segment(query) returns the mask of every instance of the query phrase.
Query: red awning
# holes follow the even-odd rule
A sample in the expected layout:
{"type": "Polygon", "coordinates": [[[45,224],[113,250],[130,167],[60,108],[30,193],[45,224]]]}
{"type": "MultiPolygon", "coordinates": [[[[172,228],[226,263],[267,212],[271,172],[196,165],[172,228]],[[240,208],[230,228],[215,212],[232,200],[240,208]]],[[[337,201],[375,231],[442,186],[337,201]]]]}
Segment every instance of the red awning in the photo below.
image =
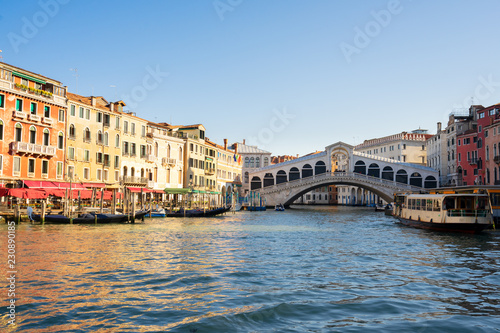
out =
{"type": "Polygon", "coordinates": [[[0,190],[0,196],[9,196],[26,199],[43,199],[47,198],[48,195],[46,191],[42,190],[33,189],[17,188],[10,188],[8,189],[4,189],[0,190]]]}
{"type": "Polygon", "coordinates": [[[142,189],[143,194],[144,193],[147,193],[151,191],[152,190],[147,189],[147,188],[131,187],[126,187],[133,193],[140,193],[142,189]]]}
{"type": "Polygon", "coordinates": [[[57,188],[57,187],[53,182],[47,181],[41,181],[25,180],[23,184],[30,188],[57,188]]]}
{"type": "Polygon", "coordinates": [[[103,183],[84,183],[81,185],[87,188],[105,188],[105,184],[103,183]]]}
{"type": "Polygon", "coordinates": [[[71,185],[71,189],[86,189],[85,187],[78,183],[71,183],[71,184],[68,182],[53,182],[56,188],[60,188],[64,189],[66,188],[70,188],[70,184],[71,185]]]}
{"type": "Polygon", "coordinates": [[[164,194],[166,192],[163,190],[153,190],[154,193],[160,194],[164,194]]]}

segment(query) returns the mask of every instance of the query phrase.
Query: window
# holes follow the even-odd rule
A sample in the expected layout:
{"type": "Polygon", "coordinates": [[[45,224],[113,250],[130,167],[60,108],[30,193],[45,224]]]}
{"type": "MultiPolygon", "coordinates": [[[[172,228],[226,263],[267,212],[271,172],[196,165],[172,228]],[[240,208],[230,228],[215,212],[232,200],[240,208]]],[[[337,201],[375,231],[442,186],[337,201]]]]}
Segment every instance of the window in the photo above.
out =
{"type": "Polygon", "coordinates": [[[146,126],[142,125],[141,128],[141,137],[145,137],[146,135],[146,126]]]}
{"type": "Polygon", "coordinates": [[[131,143],[130,146],[130,155],[134,157],[136,156],[136,145],[135,143],[131,143]]]}
{"type": "Polygon", "coordinates": [[[17,156],[14,156],[13,159],[13,176],[18,176],[20,175],[21,167],[21,158],[17,156]]]}
{"type": "Polygon", "coordinates": [[[115,177],[114,181],[115,179],[115,181],[119,181],[119,171],[115,171],[114,173],[115,177]]]}
{"type": "Polygon", "coordinates": [[[22,113],[23,109],[23,100],[21,99],[16,99],[16,111],[21,111],[22,113]]]}
{"type": "Polygon", "coordinates": [[[36,130],[35,126],[31,126],[30,128],[29,139],[29,143],[34,144],[36,144],[36,130]]]}
{"type": "Polygon", "coordinates": [[[84,162],[90,162],[90,151],[88,150],[84,150],[84,162]]]}
{"type": "Polygon", "coordinates": [[[47,178],[48,177],[49,161],[47,160],[42,160],[42,176],[43,178],[47,178]]]}
{"type": "Polygon", "coordinates": [[[114,161],[114,166],[115,168],[119,168],[120,165],[119,160],[119,156],[116,156],[115,154],[114,161]]]}
{"type": "Polygon", "coordinates": [[[0,108],[4,108],[5,106],[5,95],[1,94],[0,95],[0,108]]]}
{"type": "Polygon", "coordinates": [[[135,123],[131,123],[131,135],[135,135],[135,123]]]}
{"type": "Polygon", "coordinates": [[[90,120],[90,109],[86,109],[85,119],[90,120]]]}
{"type": "Polygon", "coordinates": [[[89,143],[91,142],[91,133],[89,128],[85,128],[84,133],[84,140],[82,141],[89,143]]]}
{"type": "Polygon", "coordinates": [[[43,145],[45,146],[49,146],[50,144],[50,131],[48,129],[44,129],[43,134],[43,145]]]}
{"type": "Polygon", "coordinates": [[[487,136],[488,138],[488,130],[485,130],[484,134],[486,139],[487,136]]]}
{"type": "Polygon", "coordinates": [[[59,109],[58,117],[58,121],[60,122],[64,122],[65,120],[65,114],[64,109],[59,109]]]}
{"type": "Polygon", "coordinates": [[[83,119],[84,117],[84,109],[83,107],[79,107],[79,118],[83,119]]]}
{"type": "Polygon", "coordinates": [[[126,134],[128,134],[128,121],[124,121],[123,133],[124,132],[126,134]]]}
{"type": "Polygon", "coordinates": [[[50,106],[44,106],[44,117],[46,118],[50,118],[50,106]]]}
{"type": "Polygon", "coordinates": [[[115,129],[118,130],[120,129],[120,118],[116,117],[115,120],[115,129]]]}
{"type": "Polygon", "coordinates": [[[74,160],[75,156],[75,148],[73,147],[69,147],[68,150],[68,159],[70,160],[74,160]]]}
{"type": "Polygon", "coordinates": [[[30,107],[30,112],[31,114],[36,115],[37,111],[37,103],[33,102],[31,102],[30,107]]]}
{"type": "Polygon", "coordinates": [[[97,152],[96,155],[96,163],[97,163],[101,164],[103,161],[103,154],[101,152],[97,152]]]}
{"type": "Polygon", "coordinates": [[[95,143],[100,144],[102,144],[103,140],[103,136],[101,131],[99,130],[98,129],[96,140],[98,141],[95,143]]]}
{"type": "MultiPolygon", "coordinates": [[[[479,125],[478,130],[479,133],[483,132],[482,131],[482,127],[483,126],[479,125]]],[[[484,113],[483,114],[484,116],[484,113]]]]}
{"type": "Polygon", "coordinates": [[[108,170],[104,170],[103,174],[104,178],[103,179],[104,181],[108,181],[108,174],[109,174],[108,170]]]}
{"type": "Polygon", "coordinates": [[[103,121],[103,116],[102,112],[97,112],[96,115],[96,120],[99,124],[100,123],[103,121]]]}
{"type": "Polygon", "coordinates": [[[97,169],[97,180],[101,180],[102,178],[102,171],[101,169],[97,169]]]}
{"type": "Polygon", "coordinates": [[[28,177],[34,177],[35,173],[35,159],[30,159],[32,158],[28,159],[28,177]]]}
{"type": "Polygon", "coordinates": [[[120,147],[120,138],[118,134],[115,136],[115,147],[118,148],[120,147]]]}
{"type": "Polygon", "coordinates": [[[73,140],[75,139],[76,135],[75,127],[74,124],[70,124],[69,129],[69,138],[73,140]]]}
{"type": "Polygon", "coordinates": [[[16,123],[15,128],[15,141],[20,142],[22,141],[22,125],[20,123],[16,123]]]}
{"type": "Polygon", "coordinates": [[[123,150],[122,154],[124,155],[128,155],[129,153],[129,146],[128,142],[124,141],[123,144],[123,150]]]}
{"type": "Polygon", "coordinates": [[[104,114],[103,119],[103,124],[105,127],[109,127],[110,125],[110,115],[108,114],[104,114]]]}
{"type": "Polygon", "coordinates": [[[68,168],[67,175],[72,178],[74,174],[74,166],[68,166],[68,168]]]}
{"type": "Polygon", "coordinates": [[[4,124],[2,120],[0,120],[0,140],[3,140],[4,136],[3,133],[4,135],[4,124]]]}
{"type": "Polygon", "coordinates": [[[76,109],[75,105],[71,105],[70,108],[70,116],[75,116],[76,114],[76,109]]]}
{"type": "Polygon", "coordinates": [[[88,168],[84,168],[83,171],[83,178],[85,179],[89,179],[90,177],[90,169],[88,168]]]}
{"type": "Polygon", "coordinates": [[[105,132],[104,135],[104,145],[107,146],[109,145],[109,137],[107,132],[105,132]]]}
{"type": "Polygon", "coordinates": [[[57,162],[56,177],[56,178],[61,179],[63,175],[63,162],[57,162]]]}

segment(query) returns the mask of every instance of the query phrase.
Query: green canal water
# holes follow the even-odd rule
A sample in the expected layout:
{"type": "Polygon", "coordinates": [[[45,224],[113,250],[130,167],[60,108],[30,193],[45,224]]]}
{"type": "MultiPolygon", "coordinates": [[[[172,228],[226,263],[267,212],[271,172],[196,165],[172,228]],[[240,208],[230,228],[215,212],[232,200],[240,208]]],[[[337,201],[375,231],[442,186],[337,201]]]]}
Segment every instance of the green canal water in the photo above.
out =
{"type": "Polygon", "coordinates": [[[132,225],[18,225],[16,232],[15,264],[16,326],[9,325],[7,266],[8,225],[0,225],[3,282],[0,332],[359,332],[494,332],[500,329],[500,233],[488,232],[478,235],[445,234],[406,227],[397,223],[393,218],[367,208],[341,207],[296,207],[283,212],[242,212],[209,219],[147,219],[144,223],[132,225]]]}

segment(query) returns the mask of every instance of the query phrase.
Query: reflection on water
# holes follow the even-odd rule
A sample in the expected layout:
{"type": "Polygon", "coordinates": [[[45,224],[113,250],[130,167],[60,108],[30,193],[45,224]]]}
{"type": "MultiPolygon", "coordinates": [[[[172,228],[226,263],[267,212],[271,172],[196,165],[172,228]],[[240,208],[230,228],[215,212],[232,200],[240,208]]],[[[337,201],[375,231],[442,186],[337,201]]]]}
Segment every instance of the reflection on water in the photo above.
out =
{"type": "MultiPolygon", "coordinates": [[[[72,225],[20,225],[17,231],[17,329],[33,332],[76,331],[185,332],[267,332],[341,331],[394,331],[439,332],[456,329],[464,332],[491,331],[500,325],[499,284],[499,233],[493,232],[476,235],[445,234],[410,228],[396,223],[394,219],[365,208],[337,207],[298,207],[284,212],[245,212],[207,219],[152,219],[143,224],[86,226],[72,225]]],[[[2,226],[2,249],[6,241],[6,227],[2,226]]],[[[8,329],[5,315],[0,324],[2,330],[8,329]]]]}

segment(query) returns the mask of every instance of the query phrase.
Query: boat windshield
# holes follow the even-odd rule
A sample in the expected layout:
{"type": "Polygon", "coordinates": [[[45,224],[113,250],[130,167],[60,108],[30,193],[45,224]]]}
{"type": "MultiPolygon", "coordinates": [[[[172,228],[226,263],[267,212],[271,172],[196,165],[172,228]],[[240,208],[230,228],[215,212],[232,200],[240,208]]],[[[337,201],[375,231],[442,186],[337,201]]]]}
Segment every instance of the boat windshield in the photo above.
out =
{"type": "Polygon", "coordinates": [[[448,210],[448,215],[453,216],[459,216],[480,215],[485,215],[488,209],[488,197],[484,196],[447,196],[443,202],[443,210],[448,210]]]}

